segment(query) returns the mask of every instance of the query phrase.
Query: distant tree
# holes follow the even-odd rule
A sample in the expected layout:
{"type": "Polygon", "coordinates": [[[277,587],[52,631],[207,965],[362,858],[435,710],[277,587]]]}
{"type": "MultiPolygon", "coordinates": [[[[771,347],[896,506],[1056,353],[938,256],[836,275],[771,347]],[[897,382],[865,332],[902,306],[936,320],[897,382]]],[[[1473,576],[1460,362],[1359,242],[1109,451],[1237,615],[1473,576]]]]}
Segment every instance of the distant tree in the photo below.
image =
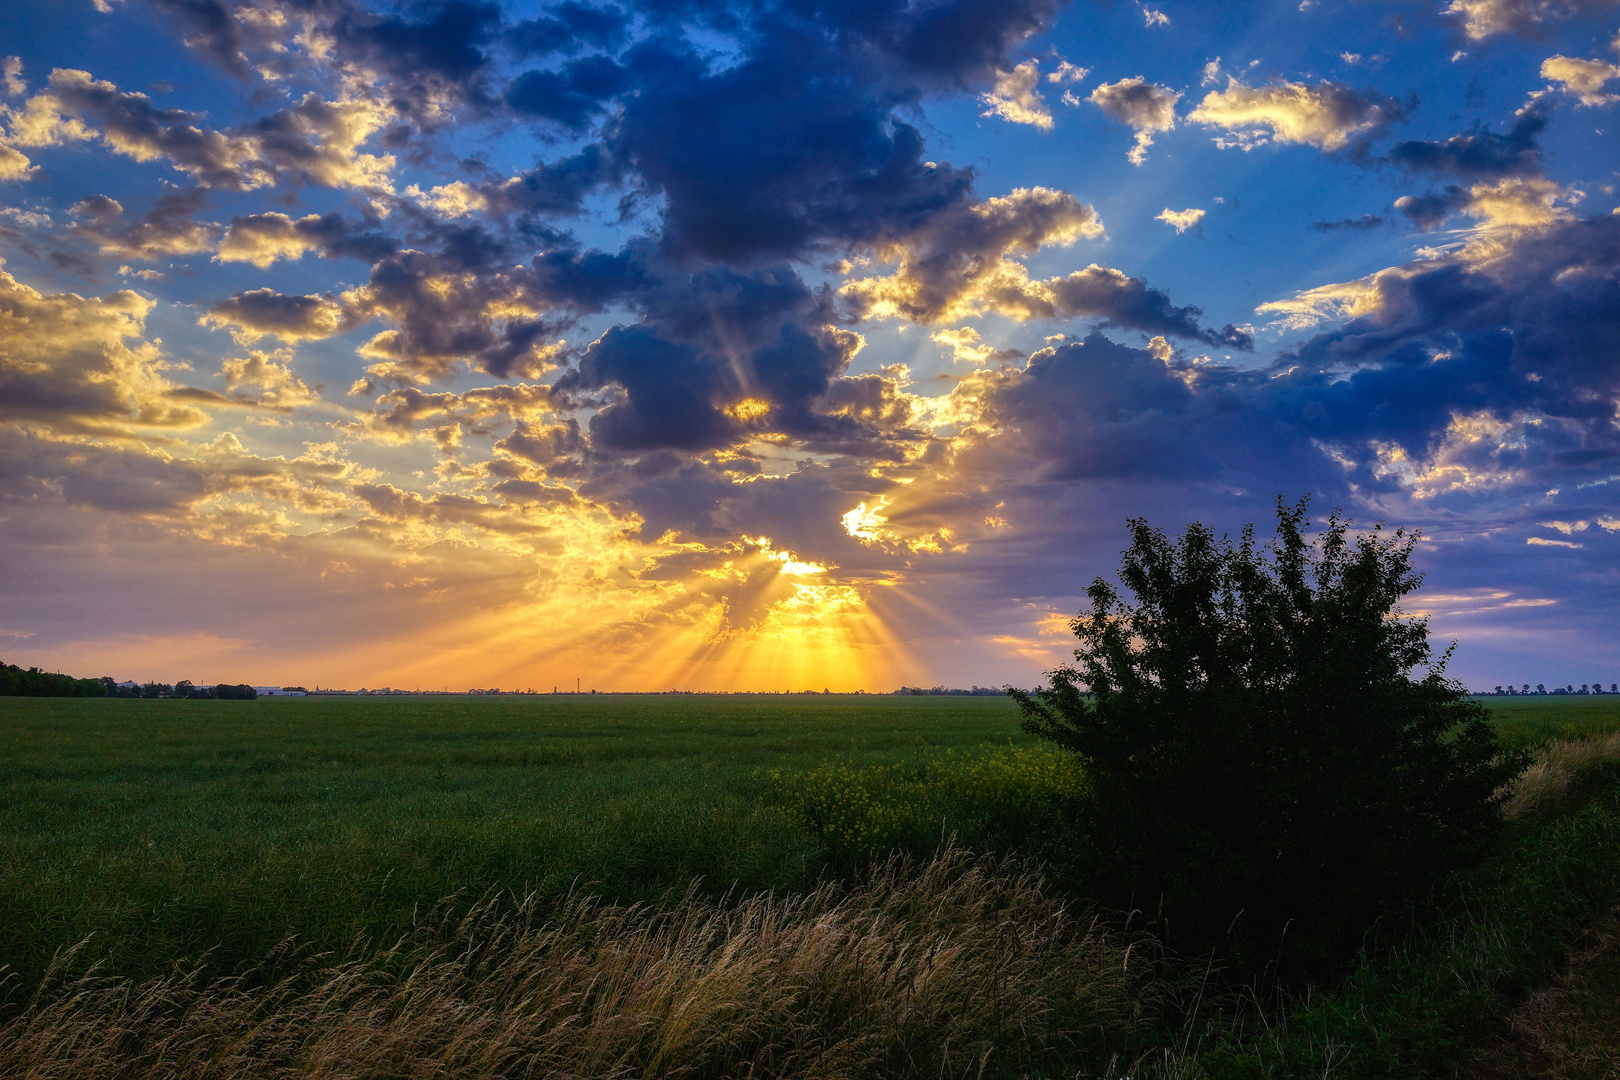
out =
{"type": "Polygon", "coordinates": [[[250,684],[231,684],[219,683],[214,688],[214,697],[223,700],[255,700],[258,694],[250,684]]]}
{"type": "Polygon", "coordinates": [[[1536,690],[1538,694],[1545,694],[1545,684],[1536,684],[1536,690]]]}
{"type": "Polygon", "coordinates": [[[1029,694],[1012,689],[1028,730],[1081,756],[1090,790],[1074,808],[1069,851],[1077,865],[1095,868],[1095,888],[1113,901],[1151,910],[1162,902],[1173,942],[1206,946],[1219,941],[1237,916],[1238,954],[1273,956],[1286,927],[1291,954],[1320,956],[1358,936],[1377,909],[1472,856],[1500,821],[1498,791],[1520,766],[1501,752],[1483,706],[1444,674],[1446,656],[1432,658],[1425,619],[1402,616],[1397,602],[1422,582],[1410,563],[1418,535],[1374,529],[1356,536],[1336,513],[1316,540],[1305,537],[1306,501],[1289,508],[1279,500],[1277,538],[1261,547],[1247,527],[1236,545],[1196,523],[1175,543],[1143,520],[1133,520],[1119,576],[1133,603],[1100,577],[1086,590],[1090,605],[1070,623],[1080,642],[1075,665],[1050,671],[1051,686],[1029,694]]]}
{"type": "Polygon", "coordinates": [[[96,697],[105,696],[106,690],[102,682],[94,679],[77,679],[63,674],[45,672],[35,666],[25,669],[15,665],[0,663],[0,696],[63,697],[96,697]]]}

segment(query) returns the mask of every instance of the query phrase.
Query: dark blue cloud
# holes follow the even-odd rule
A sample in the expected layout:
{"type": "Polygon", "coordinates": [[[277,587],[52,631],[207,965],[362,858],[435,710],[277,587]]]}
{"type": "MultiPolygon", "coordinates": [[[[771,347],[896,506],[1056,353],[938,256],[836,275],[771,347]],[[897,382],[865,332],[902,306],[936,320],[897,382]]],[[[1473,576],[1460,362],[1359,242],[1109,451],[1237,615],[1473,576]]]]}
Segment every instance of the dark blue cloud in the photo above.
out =
{"type": "Polygon", "coordinates": [[[503,42],[517,54],[525,56],[572,52],[588,48],[608,50],[622,43],[628,27],[628,17],[622,9],[613,6],[593,7],[573,1],[558,5],[545,15],[513,23],[502,35],[503,42]]]}
{"type": "Polygon", "coordinates": [[[1396,144],[1387,155],[1390,161],[1411,172],[1473,180],[1499,179],[1503,177],[1540,175],[1542,167],[1541,149],[1536,139],[1548,126],[1544,107],[1537,105],[1524,109],[1507,132],[1499,134],[1482,127],[1442,141],[1406,141],[1396,144]]]}
{"type": "Polygon", "coordinates": [[[591,56],[570,62],[558,71],[529,71],[515,79],[504,95],[507,106],[520,115],[554,122],[568,129],[583,130],[601,111],[604,100],[618,93],[628,85],[628,74],[607,56],[591,56]]]}

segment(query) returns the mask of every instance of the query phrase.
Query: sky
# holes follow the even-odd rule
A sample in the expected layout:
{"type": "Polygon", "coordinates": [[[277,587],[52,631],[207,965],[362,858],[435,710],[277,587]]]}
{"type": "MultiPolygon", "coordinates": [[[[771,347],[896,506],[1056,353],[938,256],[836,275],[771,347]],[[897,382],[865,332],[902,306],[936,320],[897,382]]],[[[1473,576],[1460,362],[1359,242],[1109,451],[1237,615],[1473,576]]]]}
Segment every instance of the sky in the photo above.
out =
{"type": "Polygon", "coordinates": [[[1189,522],[1268,533],[1278,499],[1422,534],[1416,557],[1426,583],[1408,601],[1469,686],[1620,681],[1620,6],[1615,0],[1153,0],[658,0],[545,4],[474,0],[10,0],[0,18],[0,659],[88,676],[340,686],[883,691],[902,685],[1032,685],[1076,647],[1068,627],[1092,578],[1115,571],[1132,517],[1177,534],[1189,522]]]}

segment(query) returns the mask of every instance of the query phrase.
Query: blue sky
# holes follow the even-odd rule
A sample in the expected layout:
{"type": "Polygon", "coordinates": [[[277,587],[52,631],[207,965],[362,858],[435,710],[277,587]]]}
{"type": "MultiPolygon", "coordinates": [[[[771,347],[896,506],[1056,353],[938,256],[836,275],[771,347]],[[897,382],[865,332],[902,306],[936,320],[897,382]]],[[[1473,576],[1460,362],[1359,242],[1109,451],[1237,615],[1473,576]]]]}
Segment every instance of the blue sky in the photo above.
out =
{"type": "Polygon", "coordinates": [[[8,658],[123,678],[548,687],[581,675],[602,688],[886,689],[901,683],[1030,683],[1073,648],[1064,627],[1091,576],[1112,572],[1131,516],[1162,526],[1265,524],[1279,496],[1422,532],[1426,588],[1407,605],[1458,647],[1451,670],[1474,686],[1620,680],[1615,609],[1620,547],[1620,142],[1620,7],[1610,0],[1319,0],[1221,5],[962,0],[911,2],[367,3],[362,0],[61,0],[0,10],[0,646],[8,658]]]}

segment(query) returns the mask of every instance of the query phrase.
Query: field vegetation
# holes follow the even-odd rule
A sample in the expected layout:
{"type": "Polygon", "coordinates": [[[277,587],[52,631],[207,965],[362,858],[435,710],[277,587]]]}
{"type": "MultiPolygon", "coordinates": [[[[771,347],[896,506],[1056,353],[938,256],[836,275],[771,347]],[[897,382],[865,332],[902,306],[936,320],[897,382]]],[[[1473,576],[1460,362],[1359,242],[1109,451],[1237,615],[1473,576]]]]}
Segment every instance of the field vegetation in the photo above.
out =
{"type": "MultiPolygon", "coordinates": [[[[411,931],[414,911],[453,894],[472,900],[493,888],[550,898],[584,890],[616,902],[655,901],[700,879],[708,893],[813,889],[829,860],[855,853],[824,845],[799,807],[826,795],[810,777],[928,775],[955,768],[963,778],[994,775],[1009,753],[1038,753],[1007,698],[583,696],[552,697],[318,698],[243,701],[0,699],[0,960],[27,983],[39,977],[57,948],[85,939],[108,971],[140,978],[167,971],[174,958],[207,954],[211,971],[257,962],[291,932],[313,949],[345,949],[357,934],[383,944],[411,931]]],[[[951,831],[970,843],[991,823],[971,800],[920,803],[907,797],[906,839],[934,842],[951,831]]],[[[836,817],[854,828],[888,829],[900,789],[885,787],[865,826],[836,817]]]]}
{"type": "Polygon", "coordinates": [[[1388,1076],[1499,1070],[1564,1047],[1559,1061],[1605,1061],[1604,1025],[1586,998],[1605,976],[1603,948],[1582,944],[1620,901],[1620,700],[1488,700],[1503,741],[1538,751],[1531,767],[1567,777],[1520,796],[1498,853],[1371,934],[1353,964],[1303,992],[1223,986],[1217,962],[1167,953],[1138,918],[1094,907],[1016,856],[973,856],[966,848],[1012,847],[1077,781],[1067,761],[1020,733],[1013,703],[996,699],[567,698],[299,699],[240,702],[32,700],[7,702],[0,734],[4,959],[13,973],[0,1023],[0,1073],[33,1077],[235,1076],[940,1075],[1388,1076]],[[863,869],[862,856],[887,844],[912,860],[863,869]]]}

